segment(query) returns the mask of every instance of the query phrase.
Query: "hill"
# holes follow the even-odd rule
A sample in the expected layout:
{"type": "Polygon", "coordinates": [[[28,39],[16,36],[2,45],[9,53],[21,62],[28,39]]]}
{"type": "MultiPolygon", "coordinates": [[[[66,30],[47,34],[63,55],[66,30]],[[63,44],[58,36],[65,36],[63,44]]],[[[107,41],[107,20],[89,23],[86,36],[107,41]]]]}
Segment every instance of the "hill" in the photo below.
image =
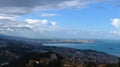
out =
{"type": "MultiPolygon", "coordinates": [[[[96,51],[92,50],[81,50],[70,48],[63,47],[47,46],[43,45],[43,43],[47,41],[43,40],[37,41],[33,40],[25,39],[20,40],[22,39],[17,39],[17,40],[11,37],[11,40],[10,38],[6,36],[7,37],[0,37],[0,66],[3,67],[7,65],[11,66],[13,66],[8,64],[15,64],[19,63],[17,64],[20,65],[18,64],[22,62],[21,61],[25,61],[24,63],[27,64],[28,62],[28,60],[32,59],[34,60],[33,56],[34,57],[38,59],[34,59],[36,60],[40,60],[38,58],[42,58],[39,56],[45,55],[43,56],[46,57],[50,55],[49,52],[52,52],[59,55],[60,56],[64,58],[63,60],[64,60],[63,64],[67,66],[71,65],[72,66],[76,65],[80,66],[81,64],[86,65],[90,63],[95,64],[93,65],[108,64],[113,64],[117,65],[119,61],[118,57],[116,56],[110,55],[106,53],[96,51]],[[48,54],[44,55],[44,53],[44,52],[48,52],[48,54]],[[18,62],[17,61],[20,61],[20,62],[18,62]],[[15,61],[16,61],[15,63],[14,61],[15,61]]],[[[15,67],[14,65],[13,67],[15,67]]],[[[22,67],[24,67],[23,65],[22,67]]]]}
{"type": "Polygon", "coordinates": [[[49,52],[39,53],[33,52],[35,53],[29,53],[23,56],[22,56],[18,59],[7,66],[8,67],[62,67],[63,63],[62,65],[62,59],[64,58],[59,55],[53,52],[49,52]]]}

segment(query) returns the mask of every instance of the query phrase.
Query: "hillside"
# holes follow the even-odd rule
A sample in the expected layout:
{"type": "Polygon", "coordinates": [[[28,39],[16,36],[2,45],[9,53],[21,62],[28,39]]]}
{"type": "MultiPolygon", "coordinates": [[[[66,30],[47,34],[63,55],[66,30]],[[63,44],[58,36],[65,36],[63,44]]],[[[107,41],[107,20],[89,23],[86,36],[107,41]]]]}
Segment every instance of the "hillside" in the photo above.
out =
{"type": "Polygon", "coordinates": [[[61,57],[61,56],[57,54],[52,52],[39,53],[33,52],[35,53],[29,53],[25,55],[20,57],[20,58],[13,62],[8,65],[7,67],[32,67],[30,66],[35,67],[63,67],[62,64],[63,66],[62,61],[63,57],[61,57]]]}
{"type": "MultiPolygon", "coordinates": [[[[39,60],[38,58],[42,58],[39,56],[42,56],[44,52],[52,52],[59,55],[60,56],[64,58],[62,62],[64,63],[64,66],[78,66],[76,65],[80,66],[81,64],[84,65],[88,65],[89,63],[95,65],[106,64],[110,64],[117,65],[118,63],[119,61],[117,56],[110,55],[105,53],[92,50],[80,50],[71,48],[50,46],[45,46],[42,44],[46,41],[44,40],[42,40],[39,42],[38,42],[34,40],[32,40],[34,41],[25,39],[19,40],[20,39],[15,40],[13,37],[12,40],[8,38],[2,38],[4,37],[0,38],[0,65],[1,67],[5,67],[6,65],[14,67],[18,67],[18,66],[14,66],[8,64],[12,64],[14,65],[14,63],[15,62],[15,64],[17,64],[18,63],[19,66],[19,63],[19,62],[16,62],[14,61],[16,61],[20,60],[20,63],[22,61],[24,61],[26,65],[28,62],[28,60],[34,59],[33,57],[37,58],[35,60],[39,60]],[[40,42],[42,41],[43,41],[44,42],[40,42]]],[[[47,55],[44,55],[44,57],[49,56],[49,54],[45,54],[47,55]]],[[[25,66],[21,66],[19,67],[24,67],[25,66]]],[[[119,66],[115,66],[117,67],[119,66]]]]}

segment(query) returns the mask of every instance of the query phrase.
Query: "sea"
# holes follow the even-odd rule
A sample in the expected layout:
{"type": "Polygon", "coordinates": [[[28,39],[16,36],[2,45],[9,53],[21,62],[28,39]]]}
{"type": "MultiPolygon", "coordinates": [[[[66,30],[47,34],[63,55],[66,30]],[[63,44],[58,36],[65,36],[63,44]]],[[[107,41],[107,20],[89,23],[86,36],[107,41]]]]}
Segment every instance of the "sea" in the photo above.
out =
{"type": "Polygon", "coordinates": [[[94,50],[104,52],[111,55],[119,56],[120,58],[120,41],[118,40],[101,40],[101,41],[90,43],[84,43],[78,44],[74,44],[66,43],[68,44],[63,43],[59,44],[46,44],[49,46],[53,46],[62,47],[66,47],[78,49],[83,50],[94,50]]]}

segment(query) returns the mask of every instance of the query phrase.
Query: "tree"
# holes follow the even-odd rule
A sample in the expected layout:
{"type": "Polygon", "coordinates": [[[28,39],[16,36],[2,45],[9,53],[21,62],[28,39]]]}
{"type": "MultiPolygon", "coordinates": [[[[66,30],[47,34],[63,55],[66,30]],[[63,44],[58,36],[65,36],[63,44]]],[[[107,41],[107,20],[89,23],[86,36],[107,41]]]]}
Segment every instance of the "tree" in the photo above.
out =
{"type": "Polygon", "coordinates": [[[86,65],[86,67],[96,67],[96,64],[92,62],[88,62],[86,65]]]}

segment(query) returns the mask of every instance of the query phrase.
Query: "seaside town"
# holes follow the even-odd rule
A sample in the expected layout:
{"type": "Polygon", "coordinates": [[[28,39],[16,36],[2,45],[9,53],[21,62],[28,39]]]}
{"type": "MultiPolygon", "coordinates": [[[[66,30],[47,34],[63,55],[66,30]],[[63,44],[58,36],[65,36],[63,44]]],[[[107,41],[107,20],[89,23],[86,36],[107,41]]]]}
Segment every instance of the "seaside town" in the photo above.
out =
{"type": "MultiPolygon", "coordinates": [[[[28,40],[24,39],[20,40],[15,40],[17,39],[13,40],[4,38],[1,38],[0,41],[0,46],[1,44],[0,51],[0,67],[10,67],[12,63],[13,65],[14,65],[17,64],[17,63],[14,64],[14,62],[18,61],[20,58],[28,54],[29,56],[29,53],[36,53],[38,54],[37,59],[34,60],[34,58],[30,59],[28,55],[28,58],[26,57],[24,57],[23,62],[26,58],[27,62],[24,63],[28,65],[24,67],[31,67],[30,65],[32,64],[32,67],[36,67],[31,63],[33,63],[36,62],[37,64],[43,62],[48,63],[48,61],[44,61],[47,59],[47,60],[49,59],[49,63],[50,61],[51,62],[50,57],[54,58],[55,59],[57,59],[56,53],[57,54],[63,58],[61,59],[60,60],[61,64],[59,65],[64,65],[60,67],[89,67],[87,66],[92,67],[119,67],[119,57],[107,54],[107,53],[91,50],[81,50],[72,48],[62,47],[50,46],[42,45],[44,44],[42,43],[46,41],[44,39],[43,42],[39,41],[41,42],[35,42],[35,40],[31,41],[33,40],[28,40]],[[40,53],[47,53],[51,52],[53,53],[52,55],[50,54],[47,56],[51,55],[50,56],[49,58],[42,58],[39,56],[43,55],[40,53]]],[[[22,62],[18,62],[18,63],[18,66],[20,63],[22,62]]],[[[31,55],[31,56],[35,56],[33,55],[35,54],[31,55]]],[[[42,67],[46,67],[48,66],[44,66],[42,67]]],[[[47,39],[46,42],[48,43],[47,39]]],[[[74,40],[73,42],[75,42],[74,40]]],[[[14,67],[16,66],[14,66],[12,66],[14,67]]],[[[59,44],[59,41],[58,42],[59,44]]]]}

